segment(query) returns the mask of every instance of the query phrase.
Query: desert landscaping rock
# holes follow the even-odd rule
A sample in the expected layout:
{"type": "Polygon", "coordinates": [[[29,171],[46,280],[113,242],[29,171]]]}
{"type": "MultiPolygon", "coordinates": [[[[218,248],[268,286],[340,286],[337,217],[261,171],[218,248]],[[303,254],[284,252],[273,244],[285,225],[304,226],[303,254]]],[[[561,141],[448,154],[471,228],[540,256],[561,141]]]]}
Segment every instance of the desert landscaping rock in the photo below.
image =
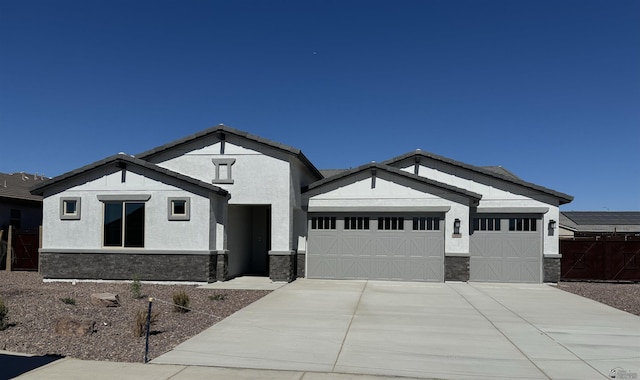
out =
{"type": "Polygon", "coordinates": [[[78,320],[70,317],[64,317],[57,320],[55,324],[54,331],[57,335],[83,337],[92,334],[95,330],[95,321],[78,320]]]}
{"type": "Polygon", "coordinates": [[[91,300],[94,305],[106,307],[116,307],[120,306],[119,297],[117,294],[109,293],[95,293],[91,295],[91,300]]]}
{"type": "Polygon", "coordinates": [[[0,297],[4,299],[8,309],[7,318],[8,328],[0,333],[0,349],[34,355],[61,355],[80,359],[125,362],[142,362],[144,357],[145,337],[134,337],[135,315],[140,310],[146,311],[148,307],[148,297],[153,297],[152,312],[158,313],[158,320],[152,327],[149,345],[149,358],[152,359],[172,349],[177,345],[265,295],[271,291],[202,289],[186,285],[163,285],[142,283],[141,291],[144,298],[136,299],[131,296],[130,283],[112,283],[78,282],[74,285],[69,282],[44,282],[39,274],[34,272],[10,272],[0,271],[0,297]],[[95,321],[94,332],[85,336],[67,336],[54,333],[55,322],[65,316],[76,320],[95,321]],[[182,290],[189,294],[191,313],[174,313],[171,302],[173,293],[182,290]],[[119,294],[120,307],[97,306],[91,302],[91,294],[98,293],[119,294]],[[60,301],[60,298],[74,298],[75,306],[60,301]],[[213,300],[209,298],[222,293],[226,296],[223,300],[213,300]]]}

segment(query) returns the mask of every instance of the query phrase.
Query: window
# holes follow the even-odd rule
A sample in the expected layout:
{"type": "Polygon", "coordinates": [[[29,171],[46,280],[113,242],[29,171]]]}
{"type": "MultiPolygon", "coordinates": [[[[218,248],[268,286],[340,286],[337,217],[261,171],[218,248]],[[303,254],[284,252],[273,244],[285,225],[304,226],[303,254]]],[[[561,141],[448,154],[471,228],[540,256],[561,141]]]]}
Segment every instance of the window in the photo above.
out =
{"type": "Polygon", "coordinates": [[[144,247],[144,236],[145,204],[140,202],[104,202],[104,246],[117,247],[144,247]]]}
{"type": "Polygon", "coordinates": [[[537,219],[533,218],[510,218],[509,221],[509,231],[537,231],[537,219]]]}
{"type": "Polygon", "coordinates": [[[326,230],[335,230],[336,228],[336,217],[312,217],[311,220],[311,229],[326,230]]]}
{"type": "Polygon", "coordinates": [[[213,158],[212,161],[215,167],[214,177],[212,183],[223,184],[232,184],[234,183],[232,175],[232,166],[235,162],[235,158],[213,158]]]}
{"type": "Polygon", "coordinates": [[[369,230],[370,221],[368,217],[344,217],[344,230],[369,230]]]}
{"type": "Polygon", "coordinates": [[[497,218],[473,218],[473,231],[501,231],[501,219],[497,218]]]}
{"type": "Polygon", "coordinates": [[[80,197],[65,197],[60,199],[60,220],[80,220],[80,197]]]}
{"type": "Polygon", "coordinates": [[[179,220],[186,221],[190,220],[190,198],[172,198],[168,198],[168,220],[179,220]]]}
{"type": "Polygon", "coordinates": [[[420,231],[429,230],[440,230],[439,224],[440,220],[438,217],[413,217],[413,230],[415,231],[422,230],[420,231]]]}
{"type": "Polygon", "coordinates": [[[404,230],[404,217],[378,217],[378,230],[404,230]]]}

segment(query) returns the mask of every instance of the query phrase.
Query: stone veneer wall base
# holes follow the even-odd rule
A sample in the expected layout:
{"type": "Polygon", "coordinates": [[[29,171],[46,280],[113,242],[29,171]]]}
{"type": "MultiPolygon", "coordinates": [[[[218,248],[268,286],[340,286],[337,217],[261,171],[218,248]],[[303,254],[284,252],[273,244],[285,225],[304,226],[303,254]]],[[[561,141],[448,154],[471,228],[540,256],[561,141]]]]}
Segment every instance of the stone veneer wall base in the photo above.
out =
{"type": "Polygon", "coordinates": [[[445,256],[445,281],[461,281],[465,282],[469,281],[470,275],[470,258],[467,256],[445,256]]]}

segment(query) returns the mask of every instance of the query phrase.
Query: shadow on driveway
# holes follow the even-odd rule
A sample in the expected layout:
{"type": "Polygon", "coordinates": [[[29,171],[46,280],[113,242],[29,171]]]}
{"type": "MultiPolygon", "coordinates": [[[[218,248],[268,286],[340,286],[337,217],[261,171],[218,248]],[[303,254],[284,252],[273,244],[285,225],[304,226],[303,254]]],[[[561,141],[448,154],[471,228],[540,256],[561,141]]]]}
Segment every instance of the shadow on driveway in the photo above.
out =
{"type": "Polygon", "coordinates": [[[2,370],[0,373],[0,379],[10,379],[57,360],[63,358],[63,356],[52,355],[38,356],[25,356],[5,354],[0,354],[0,367],[2,370]]]}

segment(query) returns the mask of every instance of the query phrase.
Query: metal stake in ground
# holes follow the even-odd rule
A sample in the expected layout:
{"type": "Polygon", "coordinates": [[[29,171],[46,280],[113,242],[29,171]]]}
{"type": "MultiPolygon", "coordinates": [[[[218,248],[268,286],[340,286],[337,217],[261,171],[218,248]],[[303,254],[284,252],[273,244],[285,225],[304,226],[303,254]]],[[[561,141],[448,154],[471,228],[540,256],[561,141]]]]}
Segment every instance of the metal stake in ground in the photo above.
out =
{"type": "Polygon", "coordinates": [[[146,339],[145,348],[144,363],[148,363],[149,338],[150,332],[151,314],[153,298],[149,296],[149,301],[147,318],[146,327],[146,339]]]}

